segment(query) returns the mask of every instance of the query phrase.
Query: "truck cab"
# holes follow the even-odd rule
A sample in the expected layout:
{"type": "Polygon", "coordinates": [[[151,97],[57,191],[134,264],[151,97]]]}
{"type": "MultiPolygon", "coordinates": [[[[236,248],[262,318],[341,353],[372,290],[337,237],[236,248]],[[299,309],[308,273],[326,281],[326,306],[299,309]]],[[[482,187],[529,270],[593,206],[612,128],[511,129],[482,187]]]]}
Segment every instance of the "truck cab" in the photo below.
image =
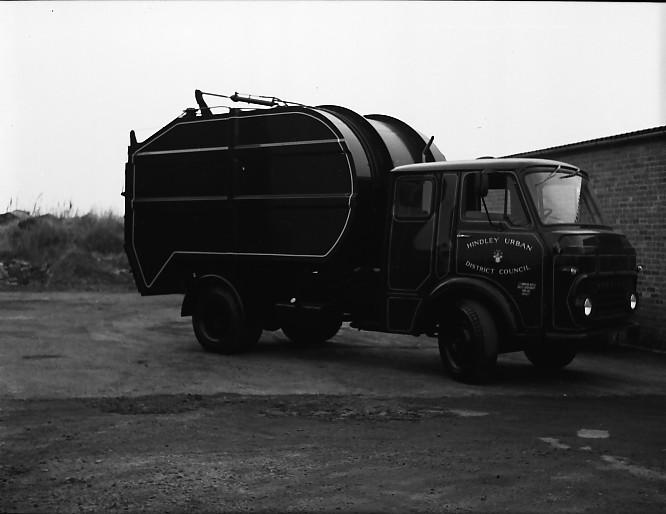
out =
{"type": "Polygon", "coordinates": [[[455,378],[470,381],[483,381],[491,375],[498,353],[523,350],[532,363],[543,368],[561,368],[575,357],[577,343],[591,336],[627,329],[638,303],[636,254],[626,237],[613,231],[603,220],[584,171],[562,162],[534,159],[481,159],[472,161],[422,163],[398,167],[390,172],[391,215],[387,226],[385,327],[387,331],[437,336],[444,365],[455,378]]]}

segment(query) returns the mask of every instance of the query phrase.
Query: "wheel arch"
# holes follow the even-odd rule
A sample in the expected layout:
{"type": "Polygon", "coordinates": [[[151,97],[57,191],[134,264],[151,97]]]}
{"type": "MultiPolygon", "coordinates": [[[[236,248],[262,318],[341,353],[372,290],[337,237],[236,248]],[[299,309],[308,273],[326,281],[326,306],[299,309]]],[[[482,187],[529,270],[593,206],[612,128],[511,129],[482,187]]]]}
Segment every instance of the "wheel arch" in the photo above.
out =
{"type": "Polygon", "coordinates": [[[506,334],[515,334],[520,330],[519,319],[516,307],[512,302],[502,291],[485,281],[473,278],[461,277],[455,277],[438,284],[423,302],[416,315],[417,326],[421,327],[427,332],[434,331],[441,315],[441,310],[453,305],[461,299],[466,298],[478,301],[488,308],[498,326],[500,332],[506,334]]]}
{"type": "Polygon", "coordinates": [[[229,280],[219,275],[213,274],[208,274],[200,277],[193,281],[188,288],[183,300],[181,308],[181,316],[183,317],[192,315],[198,293],[205,288],[215,286],[223,288],[232,294],[237,302],[241,312],[241,316],[244,316],[244,310],[242,298],[238,291],[229,280]]]}

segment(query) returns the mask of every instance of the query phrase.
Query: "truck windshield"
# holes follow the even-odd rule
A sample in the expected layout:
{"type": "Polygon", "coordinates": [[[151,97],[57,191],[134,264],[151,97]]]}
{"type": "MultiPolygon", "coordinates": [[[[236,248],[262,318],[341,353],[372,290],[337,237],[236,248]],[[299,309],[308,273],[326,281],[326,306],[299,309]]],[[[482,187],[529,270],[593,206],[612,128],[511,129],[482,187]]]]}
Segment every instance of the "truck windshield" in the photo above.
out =
{"type": "Polygon", "coordinates": [[[535,205],[539,217],[542,223],[547,225],[564,224],[591,225],[605,225],[600,211],[589,187],[587,178],[581,172],[565,168],[558,167],[544,170],[543,167],[537,171],[529,172],[525,175],[525,182],[535,205]]]}

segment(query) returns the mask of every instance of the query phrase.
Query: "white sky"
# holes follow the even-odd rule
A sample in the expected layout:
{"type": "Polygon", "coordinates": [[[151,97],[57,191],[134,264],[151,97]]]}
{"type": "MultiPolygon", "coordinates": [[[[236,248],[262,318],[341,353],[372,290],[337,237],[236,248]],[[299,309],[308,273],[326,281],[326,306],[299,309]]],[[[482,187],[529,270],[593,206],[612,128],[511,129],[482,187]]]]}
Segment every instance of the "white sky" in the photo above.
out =
{"type": "Polygon", "coordinates": [[[194,89],[225,94],[236,92],[274,96],[311,105],[339,104],[363,114],[380,113],[397,117],[431,136],[449,160],[491,155],[498,156],[666,125],[666,7],[655,3],[589,3],[292,2],[272,2],[134,2],[0,3],[0,213],[8,207],[60,211],[71,203],[81,214],[91,209],[123,212],[122,191],[130,128],[142,140],[180,114],[185,107],[196,107],[194,89]]]}

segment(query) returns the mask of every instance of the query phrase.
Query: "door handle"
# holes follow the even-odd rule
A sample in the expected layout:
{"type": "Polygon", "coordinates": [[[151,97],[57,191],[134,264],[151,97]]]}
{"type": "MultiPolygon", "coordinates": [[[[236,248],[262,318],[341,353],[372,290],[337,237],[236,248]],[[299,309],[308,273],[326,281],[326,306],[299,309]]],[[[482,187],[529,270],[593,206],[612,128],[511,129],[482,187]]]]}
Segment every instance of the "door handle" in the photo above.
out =
{"type": "Polygon", "coordinates": [[[465,234],[457,234],[456,238],[469,238],[472,236],[465,234]]]}

